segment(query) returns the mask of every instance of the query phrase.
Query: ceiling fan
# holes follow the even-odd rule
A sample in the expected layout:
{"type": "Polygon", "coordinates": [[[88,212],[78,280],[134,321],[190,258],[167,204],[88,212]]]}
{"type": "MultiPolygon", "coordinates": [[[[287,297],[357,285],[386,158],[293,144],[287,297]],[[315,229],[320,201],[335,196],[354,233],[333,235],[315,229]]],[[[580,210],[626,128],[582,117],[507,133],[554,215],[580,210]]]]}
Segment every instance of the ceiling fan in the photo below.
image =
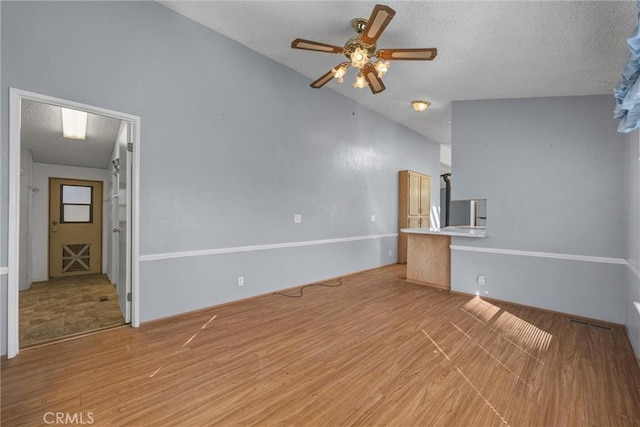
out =
{"type": "Polygon", "coordinates": [[[359,70],[354,87],[363,88],[368,85],[374,95],[386,90],[382,78],[388,70],[390,60],[433,60],[437,54],[437,48],[419,48],[385,49],[376,50],[376,42],[395,14],[395,11],[388,6],[382,5],[376,5],[373,10],[369,19],[358,18],[352,19],[351,24],[357,35],[349,39],[343,47],[298,38],[292,42],[291,47],[295,49],[299,49],[330,53],[344,54],[350,61],[342,62],[311,84],[312,88],[318,89],[328,83],[331,79],[335,78],[341,83],[350,65],[359,70]],[[370,61],[373,57],[377,58],[374,64],[370,61]]]}

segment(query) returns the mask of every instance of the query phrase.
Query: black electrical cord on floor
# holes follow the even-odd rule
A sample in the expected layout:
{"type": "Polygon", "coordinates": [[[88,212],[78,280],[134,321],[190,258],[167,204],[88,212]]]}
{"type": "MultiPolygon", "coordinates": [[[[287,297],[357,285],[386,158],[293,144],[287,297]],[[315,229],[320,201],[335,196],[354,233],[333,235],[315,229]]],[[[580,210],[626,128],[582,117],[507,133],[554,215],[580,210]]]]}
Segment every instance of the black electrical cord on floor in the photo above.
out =
{"type": "Polygon", "coordinates": [[[302,286],[300,289],[300,294],[298,295],[289,295],[278,292],[273,293],[273,295],[278,295],[291,298],[300,298],[303,296],[303,292],[305,288],[316,286],[328,287],[332,288],[341,286],[343,284],[342,279],[343,278],[338,278],[337,280],[338,284],[336,285],[327,285],[323,283],[316,283],[302,286]]]}

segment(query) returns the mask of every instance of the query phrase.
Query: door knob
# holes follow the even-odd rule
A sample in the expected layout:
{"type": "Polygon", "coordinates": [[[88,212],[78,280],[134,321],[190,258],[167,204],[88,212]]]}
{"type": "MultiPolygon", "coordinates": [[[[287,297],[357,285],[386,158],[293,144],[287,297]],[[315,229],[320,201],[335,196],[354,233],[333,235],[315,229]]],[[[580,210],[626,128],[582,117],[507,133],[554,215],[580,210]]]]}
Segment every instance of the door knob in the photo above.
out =
{"type": "Polygon", "coordinates": [[[113,228],[112,231],[114,233],[120,233],[121,229],[120,231],[120,228],[113,228]]]}

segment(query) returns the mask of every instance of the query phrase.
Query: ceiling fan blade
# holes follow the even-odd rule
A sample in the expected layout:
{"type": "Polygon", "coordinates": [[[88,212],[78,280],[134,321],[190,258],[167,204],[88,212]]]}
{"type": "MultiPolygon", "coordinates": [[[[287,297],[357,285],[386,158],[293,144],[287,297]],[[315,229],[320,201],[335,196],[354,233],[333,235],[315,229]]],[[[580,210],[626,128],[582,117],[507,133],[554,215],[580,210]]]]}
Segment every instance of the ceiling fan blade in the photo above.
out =
{"type": "Polygon", "coordinates": [[[362,42],[369,45],[374,45],[395,14],[394,10],[387,6],[378,4],[374,8],[361,37],[362,42]]]}
{"type": "Polygon", "coordinates": [[[375,94],[382,92],[386,89],[385,85],[379,77],[374,67],[370,62],[362,68],[362,73],[370,88],[372,93],[375,94]]]}
{"type": "Polygon", "coordinates": [[[331,70],[325,74],[309,85],[313,88],[318,89],[322,87],[334,78],[333,70],[331,70]]]}
{"type": "Polygon", "coordinates": [[[298,38],[292,42],[291,47],[295,49],[300,49],[313,51],[342,54],[345,48],[337,46],[298,38]]]}
{"type": "Polygon", "coordinates": [[[376,52],[375,56],[380,59],[387,60],[433,60],[437,54],[437,48],[407,48],[405,49],[382,49],[376,52]]]}

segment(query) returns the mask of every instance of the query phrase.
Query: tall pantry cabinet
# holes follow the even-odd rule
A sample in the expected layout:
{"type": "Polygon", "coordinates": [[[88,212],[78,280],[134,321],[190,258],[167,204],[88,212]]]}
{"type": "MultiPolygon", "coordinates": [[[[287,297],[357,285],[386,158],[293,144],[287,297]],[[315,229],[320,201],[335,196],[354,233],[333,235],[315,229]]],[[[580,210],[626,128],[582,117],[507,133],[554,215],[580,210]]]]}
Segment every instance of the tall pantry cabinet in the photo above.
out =
{"type": "MultiPolygon", "coordinates": [[[[430,227],[430,176],[412,171],[405,170],[399,172],[399,208],[398,212],[399,230],[403,228],[426,228],[430,227]]],[[[407,262],[407,238],[406,234],[399,231],[398,242],[398,262],[403,264],[407,262]]]]}

